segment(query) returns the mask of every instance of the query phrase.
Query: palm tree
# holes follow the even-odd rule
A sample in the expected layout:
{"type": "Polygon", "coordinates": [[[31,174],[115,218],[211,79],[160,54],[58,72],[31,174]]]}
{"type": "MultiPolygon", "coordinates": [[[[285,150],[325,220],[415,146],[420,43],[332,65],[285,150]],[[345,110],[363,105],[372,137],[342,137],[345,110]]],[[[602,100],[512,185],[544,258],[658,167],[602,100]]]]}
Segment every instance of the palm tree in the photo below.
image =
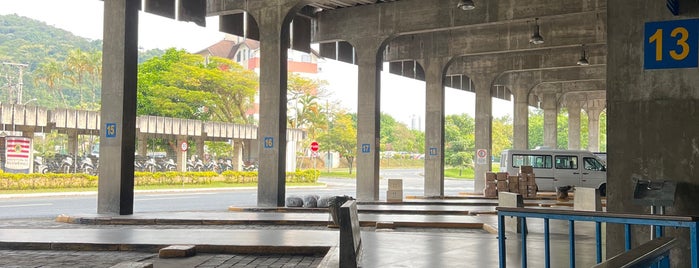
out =
{"type": "Polygon", "coordinates": [[[74,85],[78,87],[80,99],[80,104],[82,105],[84,101],[82,91],[82,86],[83,80],[86,74],[90,74],[94,68],[89,59],[89,56],[87,52],[83,52],[80,48],[69,52],[66,62],[67,67],[71,75],[70,79],[74,85]]]}
{"type": "Polygon", "coordinates": [[[34,84],[38,86],[40,84],[45,84],[48,89],[55,92],[61,99],[64,107],[68,107],[67,106],[66,100],[61,88],[57,86],[65,76],[65,67],[58,62],[52,59],[47,61],[40,64],[36,70],[36,75],[34,80],[34,84]]]}

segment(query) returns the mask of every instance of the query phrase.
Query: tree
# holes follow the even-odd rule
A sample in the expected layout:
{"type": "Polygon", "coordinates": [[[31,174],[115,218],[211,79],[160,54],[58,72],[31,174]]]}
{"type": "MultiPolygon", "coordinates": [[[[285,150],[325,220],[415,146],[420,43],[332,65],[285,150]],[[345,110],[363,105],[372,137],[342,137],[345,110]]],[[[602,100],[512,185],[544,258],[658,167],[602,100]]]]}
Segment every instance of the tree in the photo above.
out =
{"type": "Polygon", "coordinates": [[[498,118],[494,119],[492,123],[492,155],[498,157],[499,157],[502,151],[506,149],[512,148],[513,140],[513,123],[512,118],[508,115],[498,118]]]}
{"type": "Polygon", "coordinates": [[[539,146],[543,146],[543,130],[544,126],[543,109],[534,109],[529,111],[529,115],[528,142],[529,148],[535,148],[539,146]]]}
{"type": "Polygon", "coordinates": [[[445,164],[454,167],[458,167],[461,173],[463,169],[470,167],[473,165],[475,141],[475,120],[469,114],[462,114],[460,115],[450,115],[445,117],[445,149],[444,147],[445,164]]]}
{"type": "Polygon", "coordinates": [[[349,173],[352,174],[354,160],[357,154],[357,145],[356,116],[342,112],[333,115],[333,121],[329,123],[330,127],[328,131],[318,137],[319,144],[325,147],[330,151],[334,151],[340,153],[341,157],[343,157],[347,160],[349,168],[349,173]]]}
{"type": "Polygon", "coordinates": [[[254,98],[258,85],[256,76],[253,72],[245,70],[236,63],[226,59],[213,57],[207,63],[201,55],[190,54],[182,50],[169,49],[160,57],[154,57],[140,65],[138,76],[138,115],[153,115],[202,120],[213,120],[236,123],[250,123],[245,113],[254,104],[254,98]]]}
{"type": "Polygon", "coordinates": [[[55,94],[59,96],[64,106],[68,106],[67,105],[66,99],[60,87],[59,86],[63,80],[64,76],[65,68],[58,62],[54,60],[49,60],[39,65],[36,71],[34,78],[34,85],[44,84],[50,92],[54,92],[55,94]]]}

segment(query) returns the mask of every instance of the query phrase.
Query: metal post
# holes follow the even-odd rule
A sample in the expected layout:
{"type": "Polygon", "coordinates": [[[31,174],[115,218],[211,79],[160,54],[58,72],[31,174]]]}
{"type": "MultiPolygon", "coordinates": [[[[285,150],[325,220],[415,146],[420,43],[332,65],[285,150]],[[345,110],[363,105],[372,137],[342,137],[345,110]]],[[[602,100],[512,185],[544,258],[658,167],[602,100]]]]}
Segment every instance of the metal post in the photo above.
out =
{"type": "MultiPolygon", "coordinates": [[[[500,215],[498,215],[498,236],[499,258],[499,267],[502,268],[506,268],[506,259],[505,228],[504,216],[500,215]]],[[[694,243],[693,245],[693,249],[696,249],[696,245],[694,243]]],[[[696,233],[696,229],[694,233],[695,235],[696,233]]]]}

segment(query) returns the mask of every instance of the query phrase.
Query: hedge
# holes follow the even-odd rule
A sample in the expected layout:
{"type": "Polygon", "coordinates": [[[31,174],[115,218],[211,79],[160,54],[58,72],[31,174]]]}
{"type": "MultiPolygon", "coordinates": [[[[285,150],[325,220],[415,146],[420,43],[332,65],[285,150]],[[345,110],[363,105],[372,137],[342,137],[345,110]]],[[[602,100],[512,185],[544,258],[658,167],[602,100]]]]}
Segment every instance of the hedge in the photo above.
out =
{"type": "MultiPolygon", "coordinates": [[[[213,172],[134,172],[136,186],[157,185],[183,185],[210,184],[214,182],[237,183],[257,183],[258,175],[257,171],[226,171],[220,174],[213,172]]],[[[50,189],[63,188],[86,188],[97,187],[98,183],[98,176],[78,173],[76,174],[56,174],[52,173],[42,174],[38,173],[28,174],[22,174],[0,173],[0,190],[50,189]]],[[[287,172],[286,183],[317,183],[321,171],[310,169],[308,170],[298,170],[294,172],[287,172]]]]}

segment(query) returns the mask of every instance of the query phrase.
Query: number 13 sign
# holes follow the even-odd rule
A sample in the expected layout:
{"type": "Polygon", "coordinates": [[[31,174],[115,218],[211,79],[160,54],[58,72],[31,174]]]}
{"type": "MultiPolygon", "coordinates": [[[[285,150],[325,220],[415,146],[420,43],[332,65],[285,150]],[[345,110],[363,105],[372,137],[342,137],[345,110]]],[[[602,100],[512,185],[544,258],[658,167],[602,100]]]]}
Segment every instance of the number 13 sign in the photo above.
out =
{"type": "Polygon", "coordinates": [[[644,38],[644,69],[656,69],[685,68],[698,67],[699,55],[699,19],[690,19],[686,20],[681,20],[657,22],[648,22],[645,25],[644,38]]]}

